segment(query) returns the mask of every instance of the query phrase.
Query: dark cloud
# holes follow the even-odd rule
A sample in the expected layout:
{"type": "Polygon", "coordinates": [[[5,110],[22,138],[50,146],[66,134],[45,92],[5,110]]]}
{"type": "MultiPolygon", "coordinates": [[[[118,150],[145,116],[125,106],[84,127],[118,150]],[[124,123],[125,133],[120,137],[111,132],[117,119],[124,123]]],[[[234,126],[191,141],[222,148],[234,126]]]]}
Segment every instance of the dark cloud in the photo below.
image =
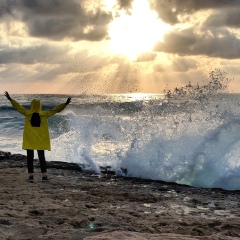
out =
{"type": "Polygon", "coordinates": [[[1,0],[0,3],[0,19],[5,16],[7,15],[11,15],[12,13],[13,6],[15,5],[15,1],[5,0],[1,0]]]}
{"type": "Polygon", "coordinates": [[[147,53],[143,53],[137,56],[137,60],[135,61],[139,62],[143,62],[150,61],[156,60],[155,59],[157,55],[156,53],[146,52],[147,53]]]}
{"type": "Polygon", "coordinates": [[[236,8],[238,9],[227,9],[223,11],[219,11],[213,14],[207,19],[203,25],[206,27],[228,27],[239,28],[240,26],[240,8],[236,8]]]}
{"type": "Polygon", "coordinates": [[[196,12],[200,10],[209,9],[217,9],[236,8],[236,7],[240,8],[240,1],[238,0],[149,0],[150,2],[151,7],[158,13],[159,18],[160,18],[164,21],[170,24],[175,24],[180,22],[180,20],[179,20],[181,16],[188,15],[196,12]]]}
{"type": "Polygon", "coordinates": [[[132,4],[134,0],[117,0],[117,3],[120,9],[124,9],[124,10],[128,11],[132,8],[132,4]]]}
{"type": "Polygon", "coordinates": [[[164,36],[164,42],[158,42],[155,46],[154,50],[157,51],[176,54],[181,55],[188,55],[186,56],[195,55],[205,55],[211,57],[230,59],[235,59],[240,58],[240,40],[234,35],[227,31],[218,33],[220,34],[215,33],[215,35],[202,33],[201,35],[194,33],[194,29],[190,28],[182,31],[176,32],[170,32],[164,36]]]}
{"type": "Polygon", "coordinates": [[[111,1],[115,2],[113,7],[112,10],[113,14],[114,12],[114,17],[116,18],[120,17],[120,14],[121,10],[124,10],[126,14],[130,15],[132,14],[131,11],[133,7],[133,4],[134,0],[113,0],[111,1]]]}
{"type": "Polygon", "coordinates": [[[62,46],[60,47],[49,45],[39,45],[41,46],[36,46],[17,48],[11,48],[5,47],[0,50],[0,64],[16,63],[25,64],[46,63],[54,63],[55,60],[61,56],[66,56],[67,52],[71,49],[69,47],[65,46],[66,47],[62,46]]]}
{"type": "Polygon", "coordinates": [[[84,7],[85,0],[80,1],[70,0],[66,1],[58,0],[19,0],[9,8],[12,15],[25,23],[26,27],[30,36],[39,37],[55,40],[61,40],[68,39],[74,41],[84,40],[95,41],[99,41],[108,37],[108,25],[112,20],[112,14],[101,9],[101,5],[97,8],[90,10],[84,7]]]}
{"type": "MultiPolygon", "coordinates": [[[[74,16],[83,13],[83,10],[81,4],[73,0],[66,1],[56,0],[21,0],[21,6],[31,15],[42,15],[46,16],[51,15],[57,15],[61,14],[65,15],[69,15],[73,14],[74,16]]],[[[25,17],[27,18],[26,14],[25,17]]],[[[81,1],[84,2],[84,1],[85,0],[81,1]]]]}

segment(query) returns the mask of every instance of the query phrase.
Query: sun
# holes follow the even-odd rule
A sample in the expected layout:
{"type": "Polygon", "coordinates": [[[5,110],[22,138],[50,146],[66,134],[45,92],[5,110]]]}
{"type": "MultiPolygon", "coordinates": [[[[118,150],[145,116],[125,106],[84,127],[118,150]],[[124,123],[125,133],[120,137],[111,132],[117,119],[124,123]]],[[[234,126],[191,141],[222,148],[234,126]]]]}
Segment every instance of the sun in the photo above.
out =
{"type": "Polygon", "coordinates": [[[137,56],[142,53],[151,51],[154,45],[157,41],[162,40],[165,33],[170,29],[169,25],[165,24],[157,17],[157,13],[152,11],[149,6],[148,0],[134,0],[132,7],[131,14],[129,14],[124,11],[120,11],[118,16],[114,18],[112,22],[109,27],[110,45],[111,51],[114,53],[121,54],[127,56],[131,60],[136,60],[137,56]]]}

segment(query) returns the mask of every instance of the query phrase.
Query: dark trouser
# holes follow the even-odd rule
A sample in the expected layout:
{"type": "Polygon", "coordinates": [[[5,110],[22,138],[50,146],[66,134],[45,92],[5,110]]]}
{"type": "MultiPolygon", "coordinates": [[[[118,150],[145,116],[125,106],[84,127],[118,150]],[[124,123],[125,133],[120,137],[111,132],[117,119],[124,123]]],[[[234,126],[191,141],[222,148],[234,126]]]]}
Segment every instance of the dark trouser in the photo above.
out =
{"type": "MultiPolygon", "coordinates": [[[[34,173],[33,165],[34,151],[35,150],[27,150],[27,161],[28,173],[34,173]]],[[[41,173],[46,173],[47,171],[46,166],[46,162],[45,157],[44,150],[37,150],[40,163],[41,173]]]]}

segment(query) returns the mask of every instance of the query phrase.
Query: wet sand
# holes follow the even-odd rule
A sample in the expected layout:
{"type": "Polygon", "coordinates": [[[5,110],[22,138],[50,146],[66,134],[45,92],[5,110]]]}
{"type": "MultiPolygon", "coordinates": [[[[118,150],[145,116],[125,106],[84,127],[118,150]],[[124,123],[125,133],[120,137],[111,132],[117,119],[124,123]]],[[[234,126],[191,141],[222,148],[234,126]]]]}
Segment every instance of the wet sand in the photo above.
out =
{"type": "Polygon", "coordinates": [[[216,239],[220,240],[231,239],[240,239],[240,191],[227,191],[220,189],[214,189],[194,188],[189,186],[157,181],[130,178],[118,177],[111,173],[104,171],[101,176],[81,171],[81,167],[73,164],[61,163],[48,163],[50,182],[42,183],[37,161],[35,178],[33,183],[27,182],[26,163],[25,157],[20,155],[13,155],[0,152],[0,240],[33,240],[48,239],[65,240],[121,239],[152,240],[162,239],[166,240],[171,239],[185,240],[189,239],[216,239]]]}

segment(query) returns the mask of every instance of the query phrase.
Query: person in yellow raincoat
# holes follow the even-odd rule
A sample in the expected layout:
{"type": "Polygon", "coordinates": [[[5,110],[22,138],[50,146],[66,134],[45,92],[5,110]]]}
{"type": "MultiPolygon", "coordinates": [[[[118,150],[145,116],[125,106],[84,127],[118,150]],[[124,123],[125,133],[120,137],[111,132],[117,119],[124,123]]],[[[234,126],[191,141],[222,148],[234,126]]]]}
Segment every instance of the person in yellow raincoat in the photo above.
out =
{"type": "Polygon", "coordinates": [[[18,112],[25,116],[25,123],[24,127],[22,149],[27,150],[27,163],[29,176],[28,181],[32,182],[34,178],[33,177],[34,170],[33,167],[34,150],[37,150],[40,163],[41,170],[42,176],[42,181],[48,181],[46,163],[44,150],[51,150],[50,139],[48,124],[48,118],[55,114],[60,112],[71,102],[71,98],[69,97],[66,102],[57,106],[49,110],[43,112],[41,102],[39,99],[33,99],[31,103],[31,108],[28,110],[22,106],[16,101],[11,98],[8,92],[5,92],[5,95],[7,98],[18,112]]]}

